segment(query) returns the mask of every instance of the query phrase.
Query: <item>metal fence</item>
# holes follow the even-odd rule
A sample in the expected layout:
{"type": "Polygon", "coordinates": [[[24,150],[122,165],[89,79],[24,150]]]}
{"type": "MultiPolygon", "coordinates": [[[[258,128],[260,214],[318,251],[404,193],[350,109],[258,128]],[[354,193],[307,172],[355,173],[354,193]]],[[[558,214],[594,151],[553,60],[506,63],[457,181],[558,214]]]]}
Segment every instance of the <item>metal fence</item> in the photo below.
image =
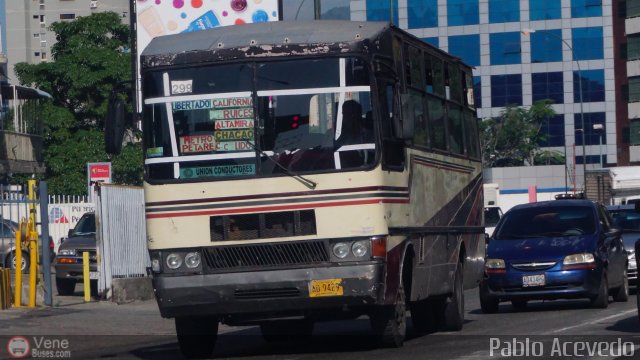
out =
{"type": "Polygon", "coordinates": [[[112,280],[116,278],[146,277],[146,268],[150,266],[150,261],[147,249],[143,189],[136,187],[102,184],[97,186],[93,197],[96,205],[97,241],[99,264],[99,272],[98,291],[102,293],[106,292],[108,298],[111,288],[112,280]]]}

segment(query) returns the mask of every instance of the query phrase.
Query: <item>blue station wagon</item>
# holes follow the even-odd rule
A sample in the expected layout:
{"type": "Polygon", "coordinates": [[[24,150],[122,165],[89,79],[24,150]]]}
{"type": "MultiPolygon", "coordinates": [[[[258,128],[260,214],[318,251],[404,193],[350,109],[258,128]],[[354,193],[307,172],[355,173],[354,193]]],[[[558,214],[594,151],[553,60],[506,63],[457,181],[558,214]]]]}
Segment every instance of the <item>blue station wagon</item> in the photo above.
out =
{"type": "Polygon", "coordinates": [[[498,312],[500,301],[511,301],[515,309],[525,309],[528,300],[583,298],[589,298],[594,307],[607,308],[610,294],[617,301],[628,301],[629,288],[626,273],[628,257],[621,238],[621,231],[614,226],[610,215],[603,205],[589,200],[565,199],[519,205],[512,208],[501,219],[489,241],[485,263],[485,274],[480,286],[481,310],[486,313],[498,312]]]}

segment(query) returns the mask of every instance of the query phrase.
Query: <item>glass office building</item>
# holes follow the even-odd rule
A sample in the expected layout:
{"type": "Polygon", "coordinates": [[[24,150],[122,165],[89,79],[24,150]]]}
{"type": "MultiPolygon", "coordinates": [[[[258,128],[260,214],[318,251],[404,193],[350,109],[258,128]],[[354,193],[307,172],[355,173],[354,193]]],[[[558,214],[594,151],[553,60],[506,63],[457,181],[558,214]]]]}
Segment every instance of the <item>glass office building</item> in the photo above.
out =
{"type": "MultiPolygon", "coordinates": [[[[622,97],[617,94],[614,66],[614,54],[620,44],[614,44],[614,22],[618,16],[619,1],[579,0],[356,0],[348,2],[351,21],[392,21],[421,39],[463,59],[467,63],[475,67],[474,79],[479,118],[497,117],[507,104],[527,106],[538,100],[551,99],[557,115],[542,130],[549,135],[541,145],[546,149],[566,152],[568,166],[575,167],[579,186],[584,158],[582,150],[583,136],[585,145],[587,170],[600,167],[601,155],[604,163],[610,165],[618,164],[622,129],[616,122],[616,104],[622,97]]],[[[330,0],[315,0],[324,13],[334,6],[330,0]]]]}

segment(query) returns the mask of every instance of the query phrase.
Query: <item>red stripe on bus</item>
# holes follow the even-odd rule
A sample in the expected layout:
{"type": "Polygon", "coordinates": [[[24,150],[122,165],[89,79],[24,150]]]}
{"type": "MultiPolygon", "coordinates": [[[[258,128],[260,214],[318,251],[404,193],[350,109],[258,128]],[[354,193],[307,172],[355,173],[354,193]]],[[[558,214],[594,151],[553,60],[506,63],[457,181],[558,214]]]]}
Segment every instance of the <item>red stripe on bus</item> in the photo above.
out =
{"type": "Polygon", "coordinates": [[[223,210],[193,211],[191,212],[177,212],[157,214],[147,214],[146,219],[173,217],[200,216],[205,215],[218,215],[240,213],[249,213],[257,211],[290,210],[298,209],[313,208],[345,206],[362,205],[382,203],[393,204],[408,204],[410,199],[366,199],[368,200],[363,200],[340,202],[333,202],[310,204],[289,205],[246,208],[223,210]]]}

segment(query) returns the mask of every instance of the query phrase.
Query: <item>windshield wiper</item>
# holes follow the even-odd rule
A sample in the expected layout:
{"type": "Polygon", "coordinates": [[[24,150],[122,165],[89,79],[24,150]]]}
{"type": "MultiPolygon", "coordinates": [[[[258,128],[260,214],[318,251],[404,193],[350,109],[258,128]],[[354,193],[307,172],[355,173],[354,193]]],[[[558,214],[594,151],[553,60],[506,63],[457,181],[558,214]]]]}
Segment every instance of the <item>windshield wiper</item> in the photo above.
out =
{"type": "Polygon", "coordinates": [[[275,160],[270,157],[267,153],[260,149],[252,143],[246,140],[241,140],[244,142],[256,151],[267,158],[277,166],[284,171],[285,174],[293,178],[308,188],[313,190],[317,187],[317,183],[302,176],[291,171],[280,164],[275,160]]]}

